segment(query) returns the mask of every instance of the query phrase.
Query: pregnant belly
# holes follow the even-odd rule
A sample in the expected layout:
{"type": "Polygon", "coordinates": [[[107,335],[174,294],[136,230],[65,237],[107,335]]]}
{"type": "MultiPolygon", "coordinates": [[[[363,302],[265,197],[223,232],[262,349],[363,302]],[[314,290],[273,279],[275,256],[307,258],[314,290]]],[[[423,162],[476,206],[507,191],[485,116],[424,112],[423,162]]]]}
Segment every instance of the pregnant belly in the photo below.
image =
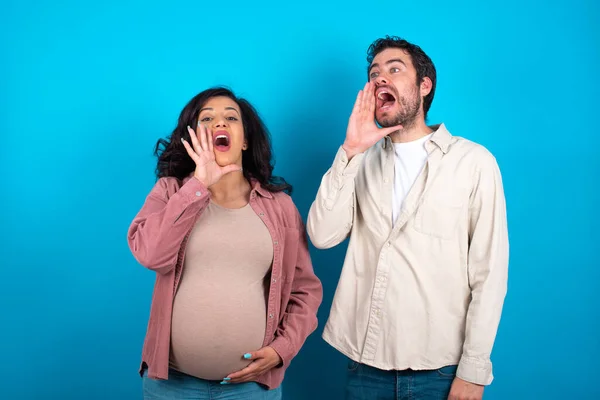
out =
{"type": "Polygon", "coordinates": [[[251,362],[243,358],[244,354],[261,348],[264,340],[266,323],[266,302],[264,290],[241,290],[236,293],[222,290],[214,292],[193,290],[193,293],[187,293],[184,287],[180,287],[174,302],[171,332],[171,367],[189,375],[208,380],[221,380],[228,375],[246,367],[251,362]]]}

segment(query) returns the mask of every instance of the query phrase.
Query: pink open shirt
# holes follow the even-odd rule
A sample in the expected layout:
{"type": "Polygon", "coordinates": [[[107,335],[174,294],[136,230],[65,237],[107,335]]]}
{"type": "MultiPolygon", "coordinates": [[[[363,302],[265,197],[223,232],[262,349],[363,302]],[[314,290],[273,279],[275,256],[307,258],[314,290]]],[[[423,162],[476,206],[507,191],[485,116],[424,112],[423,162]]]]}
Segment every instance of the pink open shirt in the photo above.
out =
{"type": "MultiPolygon", "coordinates": [[[[133,221],[128,232],[128,244],[134,256],[140,264],[156,272],[156,278],[149,321],[143,348],[140,374],[147,365],[149,378],[168,380],[171,324],[173,300],[180,280],[188,236],[198,218],[209,203],[211,193],[196,178],[187,178],[182,182],[175,178],[160,178],[147,197],[143,207],[133,221]]],[[[281,356],[283,363],[260,376],[257,381],[272,389],[281,385],[285,371],[308,337],[317,327],[317,310],[322,300],[322,284],[313,271],[303,222],[291,198],[284,193],[271,193],[254,181],[250,197],[250,205],[267,227],[272,238],[274,252],[270,288],[267,307],[268,318],[263,346],[270,346],[281,356]]]]}

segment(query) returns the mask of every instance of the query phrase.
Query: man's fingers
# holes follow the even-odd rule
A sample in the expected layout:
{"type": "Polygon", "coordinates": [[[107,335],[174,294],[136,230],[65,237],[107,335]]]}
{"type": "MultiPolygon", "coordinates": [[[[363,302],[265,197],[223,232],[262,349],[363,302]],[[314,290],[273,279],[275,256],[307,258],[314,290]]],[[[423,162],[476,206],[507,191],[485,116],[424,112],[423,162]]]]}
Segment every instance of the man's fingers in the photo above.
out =
{"type": "Polygon", "coordinates": [[[363,110],[365,113],[369,113],[371,109],[371,104],[373,100],[374,92],[373,88],[374,84],[368,81],[365,87],[365,93],[364,93],[362,102],[363,104],[363,110]]]}
{"type": "Polygon", "coordinates": [[[375,85],[371,84],[368,97],[368,110],[370,114],[374,114],[375,110],[376,103],[375,92],[375,85]]]}
{"type": "Polygon", "coordinates": [[[368,109],[368,100],[369,94],[370,82],[367,82],[364,87],[362,96],[361,97],[361,107],[360,109],[361,113],[365,113],[368,109]]]}
{"type": "Polygon", "coordinates": [[[356,115],[360,110],[361,108],[361,104],[363,93],[363,92],[364,91],[360,90],[357,95],[357,96],[352,113],[352,114],[356,115]]]}

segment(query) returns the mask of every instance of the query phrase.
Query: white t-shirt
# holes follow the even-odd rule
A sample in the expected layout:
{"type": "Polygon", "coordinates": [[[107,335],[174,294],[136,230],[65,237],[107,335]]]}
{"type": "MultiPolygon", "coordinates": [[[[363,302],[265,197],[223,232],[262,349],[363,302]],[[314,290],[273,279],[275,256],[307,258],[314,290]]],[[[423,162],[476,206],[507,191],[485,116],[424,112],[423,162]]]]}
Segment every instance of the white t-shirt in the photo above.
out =
{"type": "Polygon", "coordinates": [[[394,143],[395,153],[395,159],[394,164],[395,170],[393,196],[393,225],[395,223],[402,207],[403,202],[411,188],[424,166],[427,160],[427,152],[425,148],[425,143],[429,140],[433,133],[416,140],[405,143],[394,143]]]}

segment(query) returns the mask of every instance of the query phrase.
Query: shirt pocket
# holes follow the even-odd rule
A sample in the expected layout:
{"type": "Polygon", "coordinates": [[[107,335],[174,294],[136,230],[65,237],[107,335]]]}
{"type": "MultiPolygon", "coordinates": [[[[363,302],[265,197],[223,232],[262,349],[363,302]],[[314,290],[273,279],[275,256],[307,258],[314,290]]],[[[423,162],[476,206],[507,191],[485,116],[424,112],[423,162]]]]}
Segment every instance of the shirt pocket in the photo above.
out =
{"type": "Polygon", "coordinates": [[[424,199],[422,203],[418,208],[415,214],[414,227],[420,233],[437,238],[450,240],[456,238],[458,225],[465,205],[468,199],[464,194],[466,190],[454,188],[446,188],[446,190],[440,191],[424,199]]]}

